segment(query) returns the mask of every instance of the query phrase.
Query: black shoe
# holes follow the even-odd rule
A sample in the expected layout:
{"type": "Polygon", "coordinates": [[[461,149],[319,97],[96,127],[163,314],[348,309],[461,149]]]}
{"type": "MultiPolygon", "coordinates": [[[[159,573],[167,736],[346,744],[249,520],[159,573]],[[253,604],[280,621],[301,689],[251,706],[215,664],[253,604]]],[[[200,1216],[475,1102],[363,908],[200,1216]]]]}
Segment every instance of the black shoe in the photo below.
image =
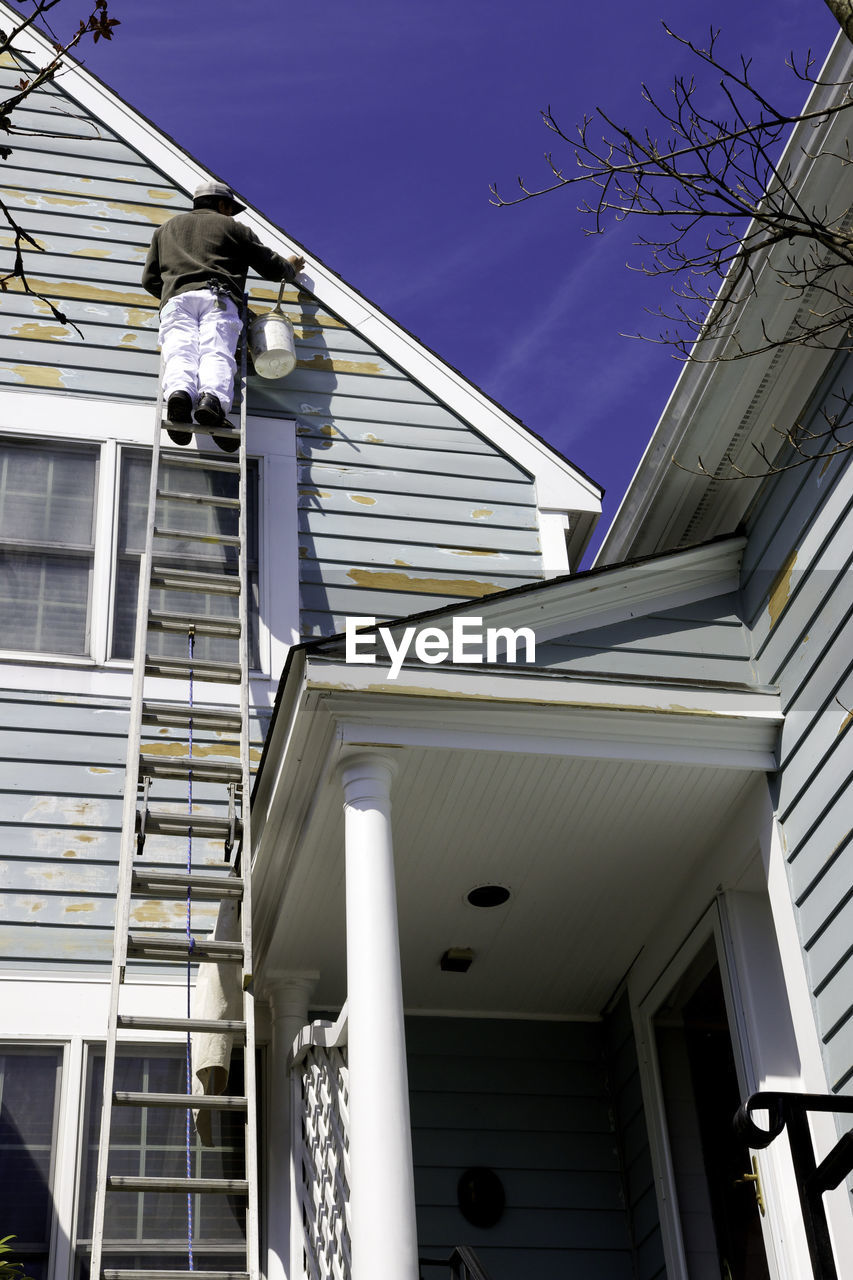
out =
{"type": "Polygon", "coordinates": [[[223,425],[224,415],[219,399],[213,393],[203,392],[200,396],[193,416],[197,424],[207,427],[216,427],[223,425]]]}
{"type": "Polygon", "coordinates": [[[212,438],[219,448],[226,452],[231,453],[238,451],[240,447],[240,440],[239,436],[227,437],[214,433],[212,438]]]}
{"type": "MultiPolygon", "coordinates": [[[[170,395],[167,402],[167,421],[174,423],[188,423],[192,421],[192,400],[190,394],[184,391],[178,391],[170,395]]],[[[189,444],[192,439],[192,432],[180,431],[167,427],[167,434],[174,443],[181,446],[189,444]]]]}

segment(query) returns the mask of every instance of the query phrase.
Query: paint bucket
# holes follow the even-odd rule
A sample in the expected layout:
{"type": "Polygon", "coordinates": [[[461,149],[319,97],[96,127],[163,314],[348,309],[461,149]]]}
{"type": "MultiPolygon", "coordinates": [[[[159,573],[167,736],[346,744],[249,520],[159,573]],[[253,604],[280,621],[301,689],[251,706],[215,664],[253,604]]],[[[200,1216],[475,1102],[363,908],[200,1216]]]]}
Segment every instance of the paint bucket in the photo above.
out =
{"type": "Polygon", "coordinates": [[[286,377],[296,366],[295,340],[292,324],[281,310],[281,300],[286,283],[283,279],[275,307],[269,312],[256,317],[249,326],[249,343],[255,370],[258,375],[266,379],[280,379],[286,377]]]}

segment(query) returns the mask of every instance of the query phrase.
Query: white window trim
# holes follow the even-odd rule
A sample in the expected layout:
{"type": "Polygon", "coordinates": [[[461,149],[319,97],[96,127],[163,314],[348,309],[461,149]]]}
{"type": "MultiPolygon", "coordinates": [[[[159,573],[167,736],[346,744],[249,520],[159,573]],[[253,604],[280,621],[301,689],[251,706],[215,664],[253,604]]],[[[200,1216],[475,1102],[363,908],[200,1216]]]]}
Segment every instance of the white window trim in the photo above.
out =
{"type": "MultiPolygon", "coordinates": [[[[71,395],[0,389],[0,434],[14,438],[38,437],[55,441],[100,445],[101,450],[95,520],[95,556],[93,565],[90,655],[65,655],[0,649],[0,687],[18,690],[32,689],[32,667],[40,667],[39,687],[65,695],[130,697],[132,664],[126,660],[108,658],[115,587],[113,563],[117,541],[119,460],[121,447],[150,448],[153,409],[150,405],[71,395]]],[[[299,586],[296,441],[294,420],[251,415],[248,423],[251,456],[258,459],[259,618],[258,641],[261,670],[251,672],[251,698],[255,705],[272,707],[279,677],[291,646],[299,641],[299,586]],[[291,495],[283,513],[281,494],[291,495]]],[[[209,686],[209,699],[226,704],[237,700],[233,686],[209,686]]]]}

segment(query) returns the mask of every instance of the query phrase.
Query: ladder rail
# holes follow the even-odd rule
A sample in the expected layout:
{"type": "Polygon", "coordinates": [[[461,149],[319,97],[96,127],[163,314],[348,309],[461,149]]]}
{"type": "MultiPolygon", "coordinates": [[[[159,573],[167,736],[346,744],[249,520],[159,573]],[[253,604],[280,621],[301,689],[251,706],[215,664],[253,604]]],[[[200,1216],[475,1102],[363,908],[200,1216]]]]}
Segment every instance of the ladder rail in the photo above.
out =
{"type": "Polygon", "coordinates": [[[240,744],[242,776],[242,877],[244,885],[241,913],[241,938],[243,946],[243,1020],[246,1026],[244,1060],[244,1090],[247,1098],[245,1155],[248,1196],[246,1224],[247,1269],[252,1278],[260,1275],[259,1238],[256,1050],[255,1046],[252,933],[251,862],[251,817],[250,812],[251,780],[249,681],[250,664],[249,639],[248,500],[247,411],[248,297],[243,298],[243,340],[241,346],[241,377],[239,515],[239,533],[242,551],[240,558],[240,594],[238,608],[240,622],[239,659],[243,676],[240,689],[240,705],[242,725],[240,744]]]}
{"type": "Polygon", "coordinates": [[[97,1280],[101,1273],[115,1065],[119,1000],[126,962],[130,912],[130,889],[136,845],[136,821],[147,638],[147,619],[150,597],[150,568],[153,552],[155,506],[160,453],[160,427],[163,411],[163,381],[161,369],[158,385],[155,426],[151,460],[145,545],[140,558],[133,668],[123,804],[122,831],[114,931],[107,1037],[105,1055],[90,1269],[91,1280],[97,1280]]]}

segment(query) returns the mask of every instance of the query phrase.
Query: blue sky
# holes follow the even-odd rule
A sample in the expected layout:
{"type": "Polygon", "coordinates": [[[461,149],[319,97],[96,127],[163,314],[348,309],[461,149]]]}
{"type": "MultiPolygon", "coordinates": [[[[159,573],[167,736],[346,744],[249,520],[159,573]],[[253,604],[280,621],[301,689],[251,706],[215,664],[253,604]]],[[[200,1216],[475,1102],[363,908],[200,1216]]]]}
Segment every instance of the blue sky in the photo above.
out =
{"type": "Polygon", "coordinates": [[[488,200],[491,181],[509,193],[517,175],[547,179],[543,155],[552,141],[538,115],[549,103],[567,130],[598,105],[626,123],[639,119],[641,82],[666,92],[674,71],[687,65],[685,53],[662,33],[661,18],[681,33],[702,38],[713,21],[727,54],[752,56],[756,79],[768,95],[795,107],[805,95],[783,64],[789,51],[811,47],[822,62],[837,29],[823,0],[632,0],[587,5],[558,0],[340,0],[298,6],[267,0],[238,4],[206,0],[110,0],[110,13],[122,21],[113,42],[86,48],[85,61],[114,89],[358,289],[580,466],[608,490],[597,542],[616,509],[680,368],[667,349],[619,336],[620,332],[657,331],[642,309],[665,300],[666,285],[625,270],[633,236],[628,226],[586,238],[571,189],[513,208],[495,209],[488,200]]]}

